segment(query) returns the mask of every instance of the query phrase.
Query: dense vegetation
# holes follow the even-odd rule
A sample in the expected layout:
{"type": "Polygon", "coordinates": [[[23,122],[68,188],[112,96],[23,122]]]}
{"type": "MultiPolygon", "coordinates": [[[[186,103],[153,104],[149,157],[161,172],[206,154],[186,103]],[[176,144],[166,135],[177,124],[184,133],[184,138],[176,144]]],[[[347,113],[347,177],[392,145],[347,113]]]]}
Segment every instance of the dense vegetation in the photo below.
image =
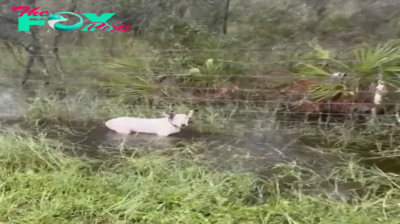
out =
{"type": "MultiPolygon", "coordinates": [[[[389,1],[298,0],[239,1],[218,0],[190,1],[120,0],[116,2],[71,0],[54,7],[44,1],[4,1],[0,19],[2,46],[0,50],[2,87],[11,89],[12,101],[24,108],[18,121],[20,128],[3,126],[4,132],[0,138],[1,188],[0,222],[7,223],[268,223],[398,223],[400,181],[396,159],[399,141],[396,119],[390,112],[396,112],[400,65],[400,30],[397,9],[400,3],[389,1]],[[253,137],[243,137],[244,132],[268,136],[273,139],[292,134],[282,141],[306,142],[301,152],[319,154],[305,162],[294,156],[273,163],[268,154],[256,155],[252,152],[265,146],[244,145],[240,150],[229,144],[217,146],[208,139],[200,139],[171,146],[163,146],[161,151],[150,145],[108,146],[94,156],[72,153],[80,150],[87,154],[80,143],[66,141],[66,135],[81,135],[113,116],[158,116],[163,111],[183,111],[196,108],[192,127],[201,132],[210,132],[215,136],[223,134],[253,141],[253,137]],[[33,28],[29,33],[17,32],[17,14],[8,9],[18,5],[40,6],[44,10],[77,12],[116,12],[110,23],[114,25],[124,24],[133,28],[128,32],[57,32],[46,26],[33,28]],[[348,118],[354,112],[371,113],[376,86],[383,81],[389,93],[385,95],[377,121],[360,124],[348,118]],[[289,113],[305,114],[320,113],[347,115],[334,124],[318,119],[305,121],[304,116],[288,122],[282,118],[282,106],[289,106],[289,113]],[[345,82],[332,81],[331,73],[346,72],[345,82]],[[215,168],[228,162],[227,157],[235,158],[234,167],[215,168]],[[258,161],[247,173],[240,167],[241,162],[254,164],[258,161]],[[350,193],[342,193],[341,186],[352,185],[350,193]]],[[[285,151],[289,146],[281,144],[275,151],[285,151]]],[[[10,92],[4,91],[2,99],[8,98],[10,92]]]]}

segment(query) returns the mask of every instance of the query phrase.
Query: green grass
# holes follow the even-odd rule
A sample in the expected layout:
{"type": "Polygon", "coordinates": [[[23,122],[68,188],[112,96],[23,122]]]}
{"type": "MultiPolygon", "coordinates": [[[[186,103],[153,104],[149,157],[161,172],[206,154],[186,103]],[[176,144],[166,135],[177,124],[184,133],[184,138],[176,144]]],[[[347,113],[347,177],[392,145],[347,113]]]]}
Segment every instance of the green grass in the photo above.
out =
{"type": "MultiPolygon", "coordinates": [[[[69,147],[41,137],[36,138],[5,135],[0,138],[1,183],[0,188],[0,222],[5,223],[198,223],[336,223],[397,223],[399,208],[398,199],[400,192],[400,178],[394,175],[384,174],[376,170],[367,170],[353,163],[344,164],[328,175],[331,179],[350,178],[365,185],[363,195],[353,199],[351,203],[341,202],[324,196],[301,193],[301,188],[283,188],[279,183],[279,174],[263,181],[252,174],[235,171],[218,172],[187,160],[147,153],[139,157],[116,156],[99,160],[66,156],[63,152],[69,147]],[[263,201],[256,198],[257,192],[255,186],[263,187],[267,199],[263,201]],[[374,190],[381,187],[390,188],[379,198],[374,190]]],[[[315,173],[308,181],[309,185],[315,184],[322,179],[315,173]]],[[[290,167],[280,166],[280,174],[289,173],[290,167]]],[[[292,170],[292,176],[297,171],[292,170]]]]}

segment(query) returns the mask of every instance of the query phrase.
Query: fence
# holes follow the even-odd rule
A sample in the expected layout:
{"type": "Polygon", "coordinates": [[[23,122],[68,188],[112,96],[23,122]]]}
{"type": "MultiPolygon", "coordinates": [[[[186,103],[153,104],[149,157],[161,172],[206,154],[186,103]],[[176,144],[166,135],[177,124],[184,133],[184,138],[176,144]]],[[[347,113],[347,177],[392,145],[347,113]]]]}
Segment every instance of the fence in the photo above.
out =
{"type": "MultiPolygon", "coordinates": [[[[167,104],[182,103],[193,105],[200,104],[204,107],[217,106],[220,113],[232,113],[239,108],[246,111],[235,112],[246,116],[243,120],[249,119],[250,114],[269,115],[287,115],[291,113],[301,117],[307,116],[311,114],[328,114],[338,116],[351,117],[355,111],[351,108],[361,108],[362,112],[370,112],[377,106],[374,102],[374,90],[359,89],[351,96],[342,96],[337,99],[330,99],[319,101],[307,98],[307,94],[317,85],[330,83],[338,86],[343,84],[328,76],[314,76],[302,77],[285,73],[281,74],[262,74],[263,69],[269,66],[260,66],[265,60],[268,65],[290,63],[320,62],[322,60],[282,60],[278,61],[263,59],[255,62],[228,60],[213,58],[213,63],[237,64],[245,66],[249,71],[242,74],[223,71],[211,74],[198,73],[194,74],[189,71],[191,67],[167,68],[163,71],[153,74],[151,65],[140,65],[146,66],[147,72],[136,71],[144,68],[133,68],[129,72],[129,64],[121,65],[126,67],[127,71],[121,71],[117,68],[105,70],[102,66],[103,61],[97,59],[93,61],[89,58],[85,58],[87,54],[75,54],[89,48],[72,46],[66,49],[71,55],[66,54],[62,55],[64,77],[58,77],[51,80],[51,85],[58,86],[45,91],[55,94],[68,94],[70,88],[82,91],[89,88],[99,97],[110,98],[123,96],[129,99],[129,94],[147,97],[162,103],[158,105],[153,103],[152,108],[159,109],[165,108],[167,104]],[[75,67],[71,60],[84,63],[87,59],[86,67],[75,67]],[[166,77],[166,81],[157,83],[157,79],[160,75],[166,77]],[[224,106],[229,106],[233,108],[236,103],[237,109],[220,109],[224,106]],[[212,79],[207,85],[203,85],[202,80],[212,79]],[[198,78],[199,82],[189,82],[192,77],[198,78]],[[104,82],[104,75],[110,76],[104,82]],[[235,78],[231,83],[228,78],[235,78]],[[281,87],[274,84],[283,83],[281,87]],[[254,65],[257,69],[250,69],[254,65]],[[123,76],[122,82],[119,77],[123,76]]],[[[399,90],[391,86],[384,95],[391,100],[385,100],[379,104],[380,113],[379,118],[396,120],[397,104],[396,96],[399,94],[399,90]]],[[[184,50],[174,49],[158,49],[156,53],[165,52],[201,53],[252,52],[267,52],[271,49],[213,49],[209,50],[199,49],[184,50]]],[[[21,73],[27,71],[23,64],[9,66],[2,63],[3,77],[0,76],[0,83],[19,82],[16,77],[10,77],[9,73],[21,73]]],[[[400,81],[400,77],[394,75],[383,77],[390,84],[400,81]]],[[[154,57],[143,57],[129,56],[128,59],[143,61],[154,61],[154,57]]],[[[198,61],[206,63],[207,57],[196,57],[180,59],[186,61],[198,61]]],[[[44,83],[44,78],[29,78],[29,83],[44,83]]],[[[10,58],[16,55],[3,50],[2,58],[10,58]]],[[[46,58],[55,59],[54,53],[35,55],[46,58]]],[[[24,93],[37,93],[39,89],[25,89],[24,93]]],[[[44,68],[30,68],[31,72],[42,72],[44,68]]],[[[347,90],[326,90],[325,95],[335,91],[352,92],[347,90]]],[[[341,63],[354,63],[358,60],[342,60],[341,63]]],[[[99,51],[105,49],[89,47],[90,51],[99,51]]],[[[352,80],[352,76],[357,74],[350,74],[345,80],[352,80]]],[[[382,123],[377,125],[393,126],[393,124],[386,124],[382,123]]],[[[175,60],[172,56],[164,60],[175,60]]],[[[321,123],[316,121],[308,121],[308,123],[321,123]]],[[[153,70],[162,70],[162,68],[156,68],[153,70]]],[[[126,49],[117,49],[112,49],[126,51],[126,49]]],[[[103,59],[110,59],[107,55],[103,59]]],[[[305,122],[299,118],[298,122],[305,122]]],[[[52,67],[50,62],[47,67],[52,67]]]]}

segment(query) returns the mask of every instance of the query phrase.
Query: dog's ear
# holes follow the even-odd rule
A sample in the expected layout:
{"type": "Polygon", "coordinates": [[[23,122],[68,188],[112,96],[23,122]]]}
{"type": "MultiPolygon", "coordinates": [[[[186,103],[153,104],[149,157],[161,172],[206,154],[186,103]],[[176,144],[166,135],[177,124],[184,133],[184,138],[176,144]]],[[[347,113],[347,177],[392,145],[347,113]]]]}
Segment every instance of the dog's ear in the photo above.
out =
{"type": "Polygon", "coordinates": [[[170,120],[173,120],[175,116],[176,115],[172,113],[168,115],[170,120]]]}
{"type": "Polygon", "coordinates": [[[194,112],[195,111],[191,110],[187,113],[188,118],[192,117],[192,116],[194,112]]]}

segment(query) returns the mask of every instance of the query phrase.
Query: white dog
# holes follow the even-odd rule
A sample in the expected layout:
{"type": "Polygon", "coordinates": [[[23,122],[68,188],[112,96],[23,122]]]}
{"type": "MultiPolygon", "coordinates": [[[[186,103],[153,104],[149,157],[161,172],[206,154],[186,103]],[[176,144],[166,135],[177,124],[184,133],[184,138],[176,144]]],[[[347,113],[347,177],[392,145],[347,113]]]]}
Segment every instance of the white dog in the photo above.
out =
{"type": "Polygon", "coordinates": [[[186,114],[167,114],[163,111],[163,118],[157,118],[153,119],[130,117],[120,117],[108,120],[105,124],[108,128],[118,133],[127,135],[133,132],[141,133],[156,134],[159,136],[168,136],[172,134],[180,132],[181,128],[187,126],[189,121],[193,114],[193,110],[191,110],[186,114]]]}

